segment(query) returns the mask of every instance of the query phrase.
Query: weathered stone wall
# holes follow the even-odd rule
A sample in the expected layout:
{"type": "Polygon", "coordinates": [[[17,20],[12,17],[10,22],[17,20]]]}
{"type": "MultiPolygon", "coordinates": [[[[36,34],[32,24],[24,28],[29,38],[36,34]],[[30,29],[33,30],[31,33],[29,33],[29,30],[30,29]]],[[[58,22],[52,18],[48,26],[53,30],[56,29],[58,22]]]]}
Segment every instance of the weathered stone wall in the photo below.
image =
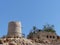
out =
{"type": "Polygon", "coordinates": [[[40,31],[39,34],[38,32],[36,36],[40,37],[40,39],[44,39],[55,40],[57,39],[57,35],[54,33],[50,32],[40,31]]]}
{"type": "Polygon", "coordinates": [[[22,36],[21,27],[21,22],[17,22],[11,21],[10,23],[9,21],[8,28],[8,32],[7,36],[12,37],[16,36],[21,37],[22,36]]]}
{"type": "Polygon", "coordinates": [[[36,32],[28,35],[31,35],[27,38],[30,39],[31,39],[35,41],[36,42],[40,42],[38,43],[45,42],[52,43],[50,42],[57,40],[57,36],[56,33],[48,32],[42,31],[38,31],[40,32],[36,32]]]}

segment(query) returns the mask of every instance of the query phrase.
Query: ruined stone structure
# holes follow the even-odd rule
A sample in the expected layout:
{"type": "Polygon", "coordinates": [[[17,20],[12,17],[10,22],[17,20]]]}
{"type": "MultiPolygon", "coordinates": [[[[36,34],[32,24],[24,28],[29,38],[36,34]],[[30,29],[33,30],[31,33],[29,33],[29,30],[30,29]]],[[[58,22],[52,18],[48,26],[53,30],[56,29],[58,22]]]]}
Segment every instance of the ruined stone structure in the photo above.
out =
{"type": "Polygon", "coordinates": [[[50,41],[51,42],[57,40],[57,36],[56,33],[51,32],[41,31],[37,30],[36,32],[32,32],[28,35],[28,39],[31,39],[35,41],[35,42],[39,42],[40,43],[42,41],[49,42],[50,41]]]}
{"type": "MultiPolygon", "coordinates": [[[[4,37],[0,38],[0,45],[60,45],[60,36],[59,36],[54,32],[50,32],[44,31],[39,29],[31,31],[28,35],[27,38],[23,38],[22,36],[23,36],[21,29],[21,22],[17,22],[11,21],[10,23],[9,21],[8,28],[8,32],[6,37],[4,37]]],[[[34,29],[35,29],[35,28],[34,27],[34,29]]]]}
{"type": "Polygon", "coordinates": [[[36,38],[37,37],[41,39],[44,39],[55,40],[57,39],[57,37],[56,33],[49,32],[41,31],[40,32],[36,34],[36,38]]]}
{"type": "Polygon", "coordinates": [[[9,21],[8,28],[8,32],[7,36],[10,37],[22,37],[21,26],[21,22],[17,22],[11,21],[10,23],[9,21]]]}

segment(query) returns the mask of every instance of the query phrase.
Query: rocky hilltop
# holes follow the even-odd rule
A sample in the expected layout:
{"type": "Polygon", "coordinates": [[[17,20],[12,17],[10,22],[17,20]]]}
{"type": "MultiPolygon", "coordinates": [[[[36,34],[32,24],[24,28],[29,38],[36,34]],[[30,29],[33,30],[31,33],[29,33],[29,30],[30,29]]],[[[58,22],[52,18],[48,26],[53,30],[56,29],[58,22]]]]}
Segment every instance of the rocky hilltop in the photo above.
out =
{"type": "Polygon", "coordinates": [[[60,45],[60,42],[56,43],[50,43],[42,41],[39,43],[36,42],[32,40],[24,38],[1,38],[0,41],[0,45],[60,45]]]}
{"type": "Polygon", "coordinates": [[[38,29],[35,27],[33,27],[33,31],[31,31],[28,35],[26,39],[24,36],[24,34],[22,34],[21,26],[21,22],[17,22],[11,21],[10,23],[9,21],[8,27],[8,31],[7,35],[2,37],[1,39],[0,37],[0,45],[60,45],[60,36],[57,35],[55,31],[52,27],[48,25],[49,26],[44,26],[43,30],[39,29],[38,29]]]}

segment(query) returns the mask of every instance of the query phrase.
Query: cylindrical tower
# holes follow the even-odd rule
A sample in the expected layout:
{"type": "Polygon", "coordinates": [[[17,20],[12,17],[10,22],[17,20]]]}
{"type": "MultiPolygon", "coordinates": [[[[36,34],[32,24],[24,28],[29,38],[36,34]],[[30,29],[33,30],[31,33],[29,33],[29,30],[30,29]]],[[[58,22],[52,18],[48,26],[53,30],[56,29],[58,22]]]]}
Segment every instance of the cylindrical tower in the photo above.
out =
{"type": "Polygon", "coordinates": [[[7,36],[10,37],[15,37],[13,36],[18,37],[16,36],[21,37],[22,37],[21,26],[21,22],[17,22],[11,21],[10,23],[9,21],[8,28],[8,32],[7,36]]]}

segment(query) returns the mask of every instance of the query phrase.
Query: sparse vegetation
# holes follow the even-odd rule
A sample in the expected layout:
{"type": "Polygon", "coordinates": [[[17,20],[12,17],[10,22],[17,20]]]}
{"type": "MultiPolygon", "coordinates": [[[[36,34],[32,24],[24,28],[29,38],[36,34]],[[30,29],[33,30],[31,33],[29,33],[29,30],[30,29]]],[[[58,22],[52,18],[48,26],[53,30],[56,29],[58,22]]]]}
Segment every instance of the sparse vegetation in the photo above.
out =
{"type": "Polygon", "coordinates": [[[27,37],[29,39],[30,37],[31,39],[33,35],[40,32],[40,31],[44,31],[49,32],[56,33],[55,28],[54,30],[54,25],[51,25],[47,24],[49,25],[45,25],[44,24],[43,29],[39,29],[35,26],[33,26],[33,30],[29,33],[27,37]]]}
{"type": "Polygon", "coordinates": [[[55,33],[56,31],[54,29],[54,25],[52,25],[46,24],[48,25],[44,25],[43,31],[50,32],[51,32],[55,33]]]}

